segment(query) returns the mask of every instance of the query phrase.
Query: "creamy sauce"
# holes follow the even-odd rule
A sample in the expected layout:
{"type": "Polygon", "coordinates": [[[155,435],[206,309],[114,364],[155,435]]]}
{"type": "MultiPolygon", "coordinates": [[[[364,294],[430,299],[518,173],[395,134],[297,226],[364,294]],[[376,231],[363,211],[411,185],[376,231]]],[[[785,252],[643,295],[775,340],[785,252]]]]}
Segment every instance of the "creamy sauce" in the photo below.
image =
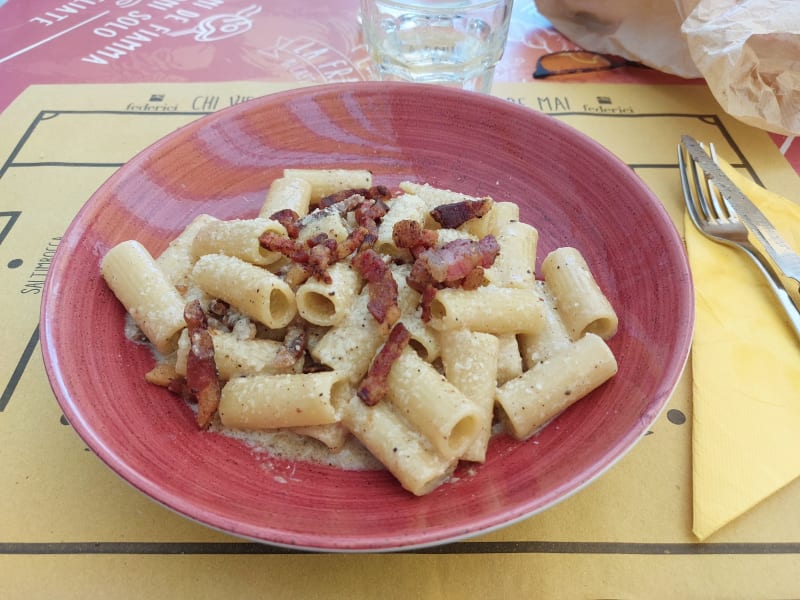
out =
{"type": "Polygon", "coordinates": [[[256,453],[265,453],[272,457],[296,461],[304,461],[333,467],[345,470],[383,470],[384,466],[368,452],[353,436],[349,436],[343,448],[337,452],[332,451],[322,443],[315,439],[284,430],[272,431],[249,431],[226,428],[216,420],[209,430],[242,441],[256,453]]]}

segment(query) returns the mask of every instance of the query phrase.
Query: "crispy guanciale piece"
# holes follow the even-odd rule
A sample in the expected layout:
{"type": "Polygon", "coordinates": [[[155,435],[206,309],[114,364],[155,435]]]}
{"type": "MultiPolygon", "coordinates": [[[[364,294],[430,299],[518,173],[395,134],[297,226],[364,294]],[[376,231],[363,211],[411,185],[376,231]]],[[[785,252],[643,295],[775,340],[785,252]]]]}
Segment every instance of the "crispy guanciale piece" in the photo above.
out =
{"type": "Polygon", "coordinates": [[[208,330],[207,318],[198,300],[194,300],[186,305],[184,312],[184,318],[187,324],[190,346],[187,359],[186,376],[186,384],[189,394],[196,399],[198,404],[197,421],[198,426],[203,429],[208,427],[219,405],[220,397],[220,386],[214,356],[213,340],[208,330]]]}
{"type": "Polygon", "coordinates": [[[420,302],[421,310],[421,318],[423,322],[428,323],[431,318],[431,305],[438,290],[438,288],[431,284],[426,284],[421,293],[421,298],[420,302]]]}
{"type": "Polygon", "coordinates": [[[296,263],[305,264],[309,262],[308,246],[288,237],[282,235],[276,232],[266,231],[259,236],[259,244],[267,250],[280,253],[296,263]]]}
{"type": "Polygon", "coordinates": [[[415,261],[408,279],[409,285],[418,292],[423,293],[426,286],[431,285],[435,287],[458,287],[470,276],[469,285],[474,285],[476,275],[471,273],[478,267],[487,268],[493,264],[500,248],[494,236],[488,235],[478,241],[459,239],[451,241],[439,248],[432,248],[421,252],[415,261]]]}
{"type": "MultiPolygon", "coordinates": [[[[363,247],[373,245],[378,236],[370,233],[370,226],[377,232],[377,224],[369,219],[374,215],[385,214],[385,210],[378,209],[369,213],[370,218],[361,217],[367,225],[360,225],[352,230],[346,239],[340,243],[326,234],[321,233],[304,242],[270,231],[264,232],[259,238],[260,245],[265,249],[283,254],[294,263],[283,270],[288,283],[294,287],[301,284],[311,276],[329,284],[331,280],[327,270],[334,263],[344,259],[363,247]]],[[[363,197],[355,196],[337,204],[337,208],[349,202],[354,198],[358,199],[359,204],[352,207],[360,206],[364,201],[363,197]]],[[[368,201],[372,206],[375,201],[368,201]]]]}
{"type": "Polygon", "coordinates": [[[375,240],[370,237],[369,231],[365,226],[360,226],[355,228],[349,233],[347,238],[342,242],[338,244],[337,253],[337,260],[342,260],[365,246],[369,246],[374,244],[375,240]]]}
{"type": "Polygon", "coordinates": [[[391,193],[388,187],[380,185],[369,188],[358,188],[342,190],[320,199],[319,204],[320,208],[325,208],[349,198],[354,195],[358,195],[362,196],[366,199],[381,200],[385,201],[391,199],[391,193]]]}
{"type": "Polygon", "coordinates": [[[389,334],[387,340],[372,362],[366,376],[363,380],[357,392],[358,397],[368,406],[373,406],[384,398],[388,390],[387,382],[389,374],[394,363],[408,344],[411,337],[410,333],[401,322],[394,325],[389,334]]]}
{"type": "Polygon", "coordinates": [[[353,265],[367,282],[369,297],[367,309],[377,322],[386,327],[391,327],[400,317],[400,309],[398,305],[398,287],[390,269],[377,252],[371,249],[367,249],[356,255],[352,260],[353,265]]]}
{"type": "Polygon", "coordinates": [[[368,233],[364,241],[365,245],[370,246],[374,245],[378,238],[379,221],[385,216],[388,211],[388,206],[381,200],[368,199],[361,202],[355,210],[354,214],[356,222],[359,226],[366,229],[368,233]]]}
{"type": "Polygon", "coordinates": [[[435,247],[438,241],[438,231],[426,229],[416,221],[410,220],[401,220],[394,224],[392,232],[392,237],[393,241],[398,248],[409,249],[415,258],[423,251],[435,247]]]}
{"type": "Polygon", "coordinates": [[[270,219],[278,222],[286,229],[288,237],[295,239],[298,237],[301,226],[301,217],[292,209],[287,208],[276,212],[269,217],[270,219]]]}
{"type": "Polygon", "coordinates": [[[307,243],[310,247],[309,254],[309,264],[312,276],[326,283],[331,283],[332,280],[327,271],[329,266],[337,260],[338,256],[338,245],[336,240],[323,233],[307,241],[307,243]]]}
{"type": "Polygon", "coordinates": [[[464,278],[461,282],[460,287],[465,290],[473,290],[481,286],[484,280],[484,269],[482,266],[478,265],[471,271],[464,278]]]}
{"type": "Polygon", "coordinates": [[[431,216],[444,228],[456,228],[462,225],[471,219],[484,216],[490,209],[494,202],[489,198],[476,200],[466,200],[449,204],[440,205],[430,211],[431,216]]]}

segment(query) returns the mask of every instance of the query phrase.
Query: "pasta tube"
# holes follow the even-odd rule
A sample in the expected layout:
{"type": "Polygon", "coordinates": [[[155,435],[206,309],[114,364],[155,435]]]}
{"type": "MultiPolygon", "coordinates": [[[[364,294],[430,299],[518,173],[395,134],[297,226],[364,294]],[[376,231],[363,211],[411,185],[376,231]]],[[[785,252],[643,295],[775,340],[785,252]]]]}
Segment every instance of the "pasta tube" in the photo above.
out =
{"type": "Polygon", "coordinates": [[[496,400],[503,410],[512,433],[517,439],[526,439],[554,417],[606,381],[617,372],[617,364],[614,356],[602,338],[589,332],[582,338],[568,345],[548,359],[497,389],[496,400]]]}
{"type": "Polygon", "coordinates": [[[313,205],[322,198],[342,190],[372,187],[372,173],[367,170],[327,169],[285,169],[283,173],[284,178],[302,179],[308,182],[311,186],[310,200],[313,205]]]}
{"type": "Polygon", "coordinates": [[[401,257],[405,259],[412,258],[409,250],[397,247],[393,239],[394,225],[400,221],[409,220],[424,226],[428,209],[426,203],[417,196],[410,194],[405,194],[391,201],[389,210],[383,218],[379,227],[375,247],[377,252],[395,257],[401,257]]]}
{"type": "Polygon", "coordinates": [[[361,443],[392,473],[406,490],[418,496],[425,495],[443,483],[453,471],[457,463],[457,459],[446,459],[436,452],[425,438],[405,421],[392,404],[383,402],[371,407],[366,405],[355,395],[344,407],[342,413],[342,422],[361,443]]]}
{"type": "Polygon", "coordinates": [[[518,336],[520,350],[522,357],[523,365],[526,370],[545,360],[572,342],[570,336],[555,304],[555,300],[546,283],[542,281],[536,281],[537,292],[543,300],[543,325],[535,334],[522,334],[518,336]]]}
{"type": "Polygon", "coordinates": [[[188,285],[192,267],[195,261],[195,257],[192,252],[192,244],[197,233],[207,225],[217,221],[215,217],[205,214],[201,214],[192,221],[168,246],[156,259],[156,263],[170,282],[176,285],[188,285]]]}
{"type": "Polygon", "coordinates": [[[490,220],[492,228],[489,233],[496,234],[500,228],[508,223],[515,221],[519,221],[520,216],[519,211],[519,206],[513,202],[495,202],[490,212],[486,215],[490,220]]]}
{"type": "Polygon", "coordinates": [[[523,363],[518,341],[516,335],[510,333],[506,334],[501,334],[497,336],[499,344],[497,375],[497,384],[500,385],[522,374],[523,370],[523,363]]]}
{"type": "Polygon", "coordinates": [[[341,375],[335,372],[321,372],[319,373],[297,374],[256,375],[231,379],[222,389],[219,407],[220,420],[224,426],[240,429],[270,429],[327,424],[337,422],[337,416],[331,400],[335,386],[341,383],[341,375]]]}
{"type": "Polygon", "coordinates": [[[342,423],[338,421],[330,424],[302,426],[290,428],[289,430],[297,434],[312,438],[320,442],[333,452],[339,452],[344,446],[350,434],[348,430],[342,423]]]}
{"type": "Polygon", "coordinates": [[[349,231],[345,222],[340,214],[333,210],[322,210],[315,213],[303,222],[303,226],[298,237],[299,241],[305,242],[321,234],[323,234],[341,243],[348,237],[349,231]]]}
{"type": "Polygon", "coordinates": [[[542,274],[554,296],[560,314],[573,340],[580,338],[586,332],[594,333],[607,340],[616,333],[618,322],[617,316],[612,306],[599,287],[580,252],[574,248],[564,247],[551,252],[543,261],[541,268],[542,274]]]}
{"type": "Polygon", "coordinates": [[[315,278],[309,279],[296,290],[296,301],[299,314],[309,322],[317,325],[328,326],[335,325],[343,319],[351,308],[361,289],[361,278],[357,271],[347,262],[340,262],[330,266],[327,272],[331,279],[330,284],[315,278]]]}
{"type": "Polygon", "coordinates": [[[420,311],[416,311],[402,316],[400,320],[409,332],[411,337],[409,344],[426,362],[433,362],[440,356],[440,343],[438,331],[436,331],[426,323],[422,321],[420,311]]]}
{"type": "Polygon", "coordinates": [[[138,241],[125,241],[108,250],[101,263],[101,273],[109,287],[125,308],[142,332],[158,351],[165,355],[175,350],[179,333],[186,325],[183,315],[184,302],[179,293],[159,268],[150,254],[138,241]]]}
{"type": "Polygon", "coordinates": [[[287,209],[294,211],[300,218],[308,213],[312,189],[312,184],[301,178],[283,177],[273,180],[268,191],[264,202],[259,212],[259,217],[269,218],[277,212],[287,209]]]}
{"type": "Polygon", "coordinates": [[[267,231],[286,236],[286,230],[281,224],[274,220],[263,218],[241,220],[217,221],[208,224],[197,232],[192,244],[192,252],[195,258],[208,254],[220,254],[237,257],[251,264],[264,266],[272,264],[282,257],[280,253],[271,251],[264,248],[259,244],[259,236],[267,231]]]}
{"type": "Polygon", "coordinates": [[[441,332],[441,357],[447,379],[478,407],[480,415],[480,431],[474,440],[460,458],[483,463],[491,434],[499,352],[500,344],[498,338],[491,334],[470,331],[465,329],[441,332]]]}
{"type": "Polygon", "coordinates": [[[491,284],[503,287],[529,288],[534,285],[535,277],[534,271],[536,259],[538,239],[538,232],[534,227],[514,220],[497,228],[495,236],[500,247],[500,251],[493,265],[485,271],[485,277],[491,284]]]}
{"type": "MultiPolygon", "coordinates": [[[[281,342],[264,339],[256,339],[240,340],[233,334],[211,331],[214,348],[214,358],[220,380],[227,380],[237,377],[265,373],[277,374],[291,371],[285,367],[279,366],[276,361],[279,352],[282,346],[281,342]]],[[[181,375],[186,375],[186,366],[189,349],[188,335],[181,335],[176,354],[176,372],[181,375]]]]}
{"type": "Polygon", "coordinates": [[[475,404],[468,399],[430,364],[421,359],[413,349],[407,347],[393,364],[387,380],[388,397],[406,419],[427,438],[440,454],[448,459],[459,458],[479,433],[481,415],[475,404]]]}
{"type": "Polygon", "coordinates": [[[223,300],[247,316],[273,329],[287,326],[296,314],[295,295],[287,283],[273,273],[236,258],[217,254],[208,254],[197,260],[192,272],[192,277],[196,284],[207,293],[223,300]]]}
{"type": "Polygon", "coordinates": [[[536,332],[541,326],[543,317],[542,310],[542,300],[533,289],[502,288],[495,286],[484,286],[473,290],[453,289],[438,290],[430,306],[432,318],[430,322],[431,326],[438,330],[465,328],[472,330],[498,334],[523,332],[528,333],[536,332]]]}
{"type": "MultiPolygon", "coordinates": [[[[371,360],[386,338],[388,334],[368,311],[369,293],[365,286],[353,303],[345,318],[331,328],[317,343],[311,350],[311,354],[314,359],[346,375],[353,384],[358,384],[368,371],[371,360]]],[[[399,268],[391,270],[398,287],[398,302],[402,311],[412,304],[412,298],[418,298],[418,294],[407,285],[406,278],[409,269],[399,268]]]]}

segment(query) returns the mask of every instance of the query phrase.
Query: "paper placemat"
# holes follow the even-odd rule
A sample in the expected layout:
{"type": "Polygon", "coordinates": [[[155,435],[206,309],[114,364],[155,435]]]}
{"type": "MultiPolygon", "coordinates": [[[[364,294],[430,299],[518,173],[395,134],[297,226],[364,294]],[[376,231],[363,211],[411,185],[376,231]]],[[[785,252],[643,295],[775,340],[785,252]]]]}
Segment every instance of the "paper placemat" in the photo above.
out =
{"type": "MultiPolygon", "coordinates": [[[[38,345],[39,304],[48,266],[63,231],[90,194],[123,163],[148,144],[208,112],[297,84],[236,83],[37,86],[27,89],[0,117],[0,268],[2,272],[0,330],[0,572],[6,598],[86,598],[102,589],[106,597],[216,596],[305,598],[326,597],[440,598],[483,597],[800,597],[800,482],[796,481],[700,545],[692,535],[690,372],[685,373],[663,414],[631,453],[589,487],[547,511],[499,531],[443,547],[389,555],[310,555],[244,541],[208,529],[170,512],[127,485],[89,452],[64,420],[47,382],[38,345]]],[[[798,202],[798,178],[766,134],[727,118],[704,87],[539,83],[495,85],[494,95],[551,114],[595,138],[624,160],[656,192],[681,231],[683,206],[677,173],[676,146],[681,132],[712,143],[733,163],[773,190],[798,202]]]]}

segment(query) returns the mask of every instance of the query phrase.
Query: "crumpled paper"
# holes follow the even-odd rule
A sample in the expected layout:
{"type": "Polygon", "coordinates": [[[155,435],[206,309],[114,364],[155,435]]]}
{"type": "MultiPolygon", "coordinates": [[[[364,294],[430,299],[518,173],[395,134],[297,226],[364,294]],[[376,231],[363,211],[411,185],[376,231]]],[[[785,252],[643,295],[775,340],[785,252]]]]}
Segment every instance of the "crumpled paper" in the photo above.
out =
{"type": "Polygon", "coordinates": [[[704,0],[689,14],[682,26],[691,56],[708,83],[717,100],[728,113],[751,125],[786,135],[800,135],[800,4],[795,0],[704,0]]]}
{"type": "Polygon", "coordinates": [[[549,20],[557,30],[584,49],[606,54],[618,55],[665,72],[689,78],[699,77],[700,73],[692,60],[687,47],[680,34],[682,19],[674,3],[668,0],[566,0],[535,0],[538,11],[549,20]]]}
{"type": "Polygon", "coordinates": [[[534,0],[539,12],[548,18],[556,29],[582,48],[596,52],[620,55],[664,72],[688,78],[704,77],[716,99],[727,113],[748,124],[783,135],[800,135],[800,6],[796,0],[628,0],[534,0]]]}

